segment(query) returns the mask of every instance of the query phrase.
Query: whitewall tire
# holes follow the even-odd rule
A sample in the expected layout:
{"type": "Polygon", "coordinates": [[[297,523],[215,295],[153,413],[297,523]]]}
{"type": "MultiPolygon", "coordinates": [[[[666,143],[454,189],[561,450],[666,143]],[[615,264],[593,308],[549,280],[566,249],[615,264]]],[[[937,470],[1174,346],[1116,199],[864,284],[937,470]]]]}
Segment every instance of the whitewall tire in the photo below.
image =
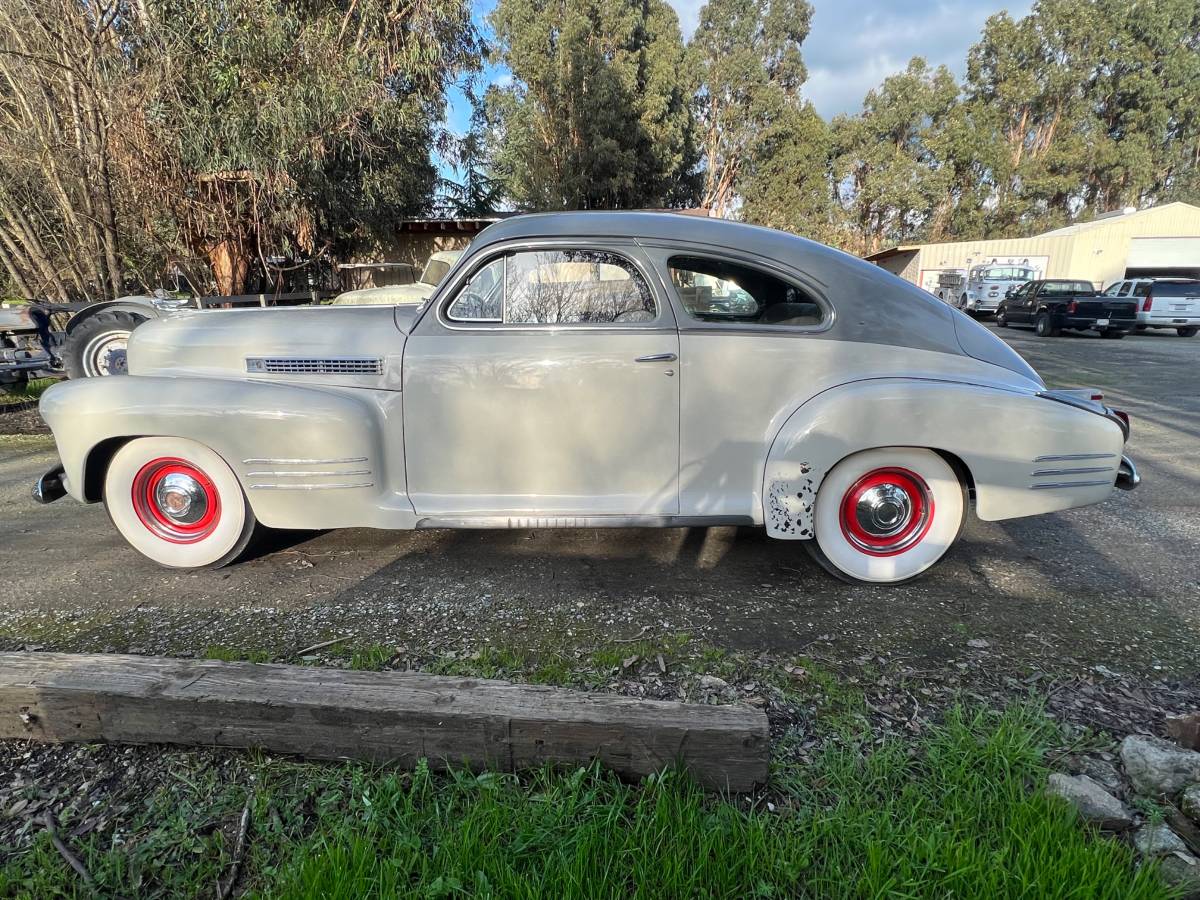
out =
{"type": "Polygon", "coordinates": [[[897,447],[863,451],[843,459],[828,474],[819,487],[814,512],[815,540],[805,541],[817,560],[828,570],[845,581],[873,583],[898,583],[918,576],[939,561],[961,533],[967,506],[966,489],[951,466],[935,452],[919,448],[897,447]]]}
{"type": "Polygon", "coordinates": [[[183,568],[223,565],[236,559],[249,543],[257,523],[235,474],[220,456],[206,446],[184,438],[148,437],[131,440],[118,450],[108,466],[104,483],[104,500],[109,516],[123,537],[137,550],[160,565],[183,568]]]}

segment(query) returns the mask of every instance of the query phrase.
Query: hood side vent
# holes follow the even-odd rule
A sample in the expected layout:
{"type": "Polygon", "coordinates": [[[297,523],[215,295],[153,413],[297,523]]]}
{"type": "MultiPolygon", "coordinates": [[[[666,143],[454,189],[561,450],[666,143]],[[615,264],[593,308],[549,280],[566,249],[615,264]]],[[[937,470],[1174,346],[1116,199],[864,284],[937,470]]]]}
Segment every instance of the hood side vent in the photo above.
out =
{"type": "Polygon", "coordinates": [[[325,374],[382,375],[382,362],[381,358],[353,357],[298,358],[275,357],[259,357],[246,359],[246,368],[249,373],[284,374],[325,374]]]}

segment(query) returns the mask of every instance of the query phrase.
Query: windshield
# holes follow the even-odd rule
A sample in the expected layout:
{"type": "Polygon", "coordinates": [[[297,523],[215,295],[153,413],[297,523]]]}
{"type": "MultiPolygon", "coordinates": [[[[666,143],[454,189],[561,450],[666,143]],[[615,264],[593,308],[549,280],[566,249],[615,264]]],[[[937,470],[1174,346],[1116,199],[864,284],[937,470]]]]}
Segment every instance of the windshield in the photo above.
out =
{"type": "Polygon", "coordinates": [[[1019,267],[992,267],[981,271],[979,278],[984,281],[1026,281],[1032,279],[1033,273],[1030,269],[1019,267]]]}
{"type": "Polygon", "coordinates": [[[438,285],[450,269],[451,263],[445,260],[431,258],[427,263],[425,268],[420,278],[420,282],[434,286],[438,285]]]}
{"type": "Polygon", "coordinates": [[[1200,297],[1200,281],[1173,282],[1169,281],[1159,281],[1145,285],[1143,289],[1139,289],[1138,293],[1142,295],[1151,294],[1156,297],[1200,297]]]}
{"type": "Polygon", "coordinates": [[[1047,281],[1043,285],[1039,295],[1044,296],[1085,295],[1096,295],[1095,287],[1090,282],[1074,281],[1047,281]]]}

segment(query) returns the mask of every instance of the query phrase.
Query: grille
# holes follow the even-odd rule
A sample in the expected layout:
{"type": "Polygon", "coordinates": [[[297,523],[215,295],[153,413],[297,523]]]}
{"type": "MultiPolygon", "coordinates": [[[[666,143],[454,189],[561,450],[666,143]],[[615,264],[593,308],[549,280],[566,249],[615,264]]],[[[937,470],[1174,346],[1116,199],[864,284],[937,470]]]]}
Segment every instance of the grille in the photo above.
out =
{"type": "Polygon", "coordinates": [[[352,374],[375,375],[382,374],[382,361],[378,358],[341,357],[337,358],[247,358],[247,372],[256,373],[285,374],[352,374]]]}

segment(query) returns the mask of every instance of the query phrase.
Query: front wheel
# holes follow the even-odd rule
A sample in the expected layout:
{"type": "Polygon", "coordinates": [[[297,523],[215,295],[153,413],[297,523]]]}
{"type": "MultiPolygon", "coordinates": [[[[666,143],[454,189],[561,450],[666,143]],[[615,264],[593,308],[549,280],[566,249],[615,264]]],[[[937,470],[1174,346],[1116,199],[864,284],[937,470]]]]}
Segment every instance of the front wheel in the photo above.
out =
{"type": "Polygon", "coordinates": [[[104,478],[104,501],[111,520],[128,543],[150,559],[162,565],[176,568],[219,567],[235,560],[249,544],[257,523],[234,472],[216,452],[197,442],[182,438],[147,437],[130,440],[114,454],[104,478]]]}
{"type": "Polygon", "coordinates": [[[996,311],[996,322],[998,327],[1005,328],[1009,325],[1005,309],[1002,307],[996,311]]]}
{"type": "Polygon", "coordinates": [[[1178,336],[1188,338],[1195,336],[1200,330],[1200,328],[1193,326],[1187,327],[1178,328],[1177,331],[1178,336]]]}
{"type": "Polygon", "coordinates": [[[951,466],[932,450],[898,447],[864,451],[843,459],[828,474],[818,489],[814,515],[815,539],[804,542],[815,558],[830,574],[850,583],[900,583],[916,577],[938,562],[957,539],[964,524],[967,505],[966,489],[951,466]]]}
{"type": "Polygon", "coordinates": [[[1053,325],[1050,315],[1046,313],[1040,313],[1035,320],[1035,332],[1040,337],[1058,337],[1061,330],[1053,325]]]}

